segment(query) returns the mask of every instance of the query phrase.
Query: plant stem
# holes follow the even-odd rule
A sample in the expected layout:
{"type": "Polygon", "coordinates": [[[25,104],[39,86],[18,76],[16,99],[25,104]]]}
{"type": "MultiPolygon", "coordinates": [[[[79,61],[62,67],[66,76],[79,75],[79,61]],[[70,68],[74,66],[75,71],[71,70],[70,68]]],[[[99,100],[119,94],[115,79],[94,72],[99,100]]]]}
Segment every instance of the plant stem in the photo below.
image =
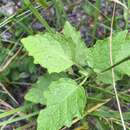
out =
{"type": "Polygon", "coordinates": [[[41,15],[37,10],[38,9],[35,9],[30,1],[31,0],[24,0],[25,3],[30,9],[35,16],[43,25],[47,30],[47,31],[52,33],[53,32],[52,29],[47,22],[41,15]]]}
{"type": "MultiPolygon", "coordinates": [[[[116,98],[117,104],[119,111],[122,124],[123,128],[123,130],[126,130],[126,128],[123,116],[121,108],[120,101],[118,95],[117,88],[116,90],[115,77],[114,68],[112,68],[112,78],[113,86],[116,98]]],[[[113,12],[111,26],[110,36],[109,40],[110,46],[109,45],[110,49],[110,63],[112,67],[113,65],[113,60],[112,47],[112,38],[113,26],[115,13],[116,5],[115,1],[114,3],[113,12]]]]}

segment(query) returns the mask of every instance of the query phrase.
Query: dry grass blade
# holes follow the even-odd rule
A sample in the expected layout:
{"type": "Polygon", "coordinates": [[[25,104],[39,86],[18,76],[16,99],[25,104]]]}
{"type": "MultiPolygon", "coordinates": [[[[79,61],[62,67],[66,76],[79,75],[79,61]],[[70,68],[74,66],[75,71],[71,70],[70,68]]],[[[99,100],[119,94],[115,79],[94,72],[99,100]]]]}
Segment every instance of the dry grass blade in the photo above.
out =
{"type": "Polygon", "coordinates": [[[8,110],[13,109],[13,107],[9,104],[1,99],[0,100],[0,105],[2,105],[8,110]]]}
{"type": "MultiPolygon", "coordinates": [[[[110,97],[108,100],[107,98],[104,102],[100,103],[99,103],[93,107],[87,110],[83,116],[84,117],[93,112],[97,110],[105,104],[109,102],[111,99],[110,97]]],[[[74,124],[78,122],[80,120],[76,118],[75,121],[74,119],[72,124],[74,124]]],[[[67,128],[65,127],[60,130],[65,130],[67,128]]]]}
{"type": "Polygon", "coordinates": [[[6,88],[2,83],[0,83],[0,87],[7,93],[5,94],[8,94],[11,99],[18,105],[20,104],[16,101],[16,100],[6,88]]]}
{"type": "Polygon", "coordinates": [[[121,5],[122,6],[126,9],[128,9],[128,7],[124,4],[118,0],[110,0],[116,3],[121,5]]]}
{"type": "Polygon", "coordinates": [[[9,59],[8,60],[5,64],[4,66],[0,67],[0,72],[4,71],[15,58],[19,53],[21,51],[22,47],[20,47],[20,49],[9,59]]]}
{"type": "MultiPolygon", "coordinates": [[[[120,103],[117,90],[116,88],[115,79],[114,69],[113,67],[111,71],[112,73],[112,77],[113,87],[116,99],[119,112],[122,124],[123,128],[123,130],[126,130],[126,128],[123,116],[120,103]]],[[[112,34],[113,30],[113,26],[115,13],[116,4],[114,1],[113,13],[112,17],[111,28],[109,40],[110,46],[109,45],[110,51],[110,63],[112,67],[114,65],[113,62],[112,45],[112,41],[113,35],[112,34]]]]}

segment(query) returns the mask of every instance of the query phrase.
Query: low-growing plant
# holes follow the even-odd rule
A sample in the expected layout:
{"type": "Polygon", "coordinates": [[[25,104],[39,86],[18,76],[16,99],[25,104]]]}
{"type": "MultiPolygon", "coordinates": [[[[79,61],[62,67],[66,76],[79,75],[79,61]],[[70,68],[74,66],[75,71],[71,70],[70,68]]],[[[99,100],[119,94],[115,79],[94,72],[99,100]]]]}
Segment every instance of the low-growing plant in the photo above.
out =
{"type": "MultiPolygon", "coordinates": [[[[47,107],[40,111],[37,121],[38,125],[36,130],[58,130],[66,126],[70,127],[73,123],[73,119],[77,119],[79,120],[83,118],[86,114],[86,109],[88,97],[87,89],[89,83],[93,83],[93,82],[105,84],[112,84],[112,78],[111,69],[105,70],[111,66],[109,56],[109,38],[102,40],[98,40],[95,45],[91,48],[87,48],[80,36],[80,33],[68,22],[66,22],[63,30],[61,33],[57,32],[53,33],[49,32],[45,32],[44,34],[38,34],[34,36],[28,36],[27,38],[23,38],[21,41],[28,52],[30,57],[31,55],[34,59],[34,63],[39,64],[48,70],[48,71],[45,75],[41,76],[38,80],[32,87],[26,95],[25,99],[34,103],[39,103],[47,107]],[[74,69],[74,68],[76,68],[76,74],[74,69]]],[[[128,34],[127,36],[127,31],[122,31],[114,34],[112,41],[113,43],[112,54],[113,52],[113,61],[115,65],[117,63],[129,56],[130,44],[129,45],[130,38],[128,34]]],[[[122,79],[123,75],[130,75],[130,61],[122,63],[115,67],[115,71],[116,81],[122,79]]],[[[103,108],[102,111],[107,111],[107,108],[103,108]]],[[[111,90],[108,92],[111,93],[111,90]]]]}

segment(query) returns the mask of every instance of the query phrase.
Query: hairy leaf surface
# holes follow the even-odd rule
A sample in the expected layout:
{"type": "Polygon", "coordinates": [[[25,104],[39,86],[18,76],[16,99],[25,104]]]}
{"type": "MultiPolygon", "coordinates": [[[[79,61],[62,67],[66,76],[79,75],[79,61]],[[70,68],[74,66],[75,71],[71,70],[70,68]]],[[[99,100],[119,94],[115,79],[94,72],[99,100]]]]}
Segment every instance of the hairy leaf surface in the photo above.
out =
{"type": "Polygon", "coordinates": [[[81,38],[80,33],[79,31],[75,31],[77,30],[68,22],[66,22],[64,26],[64,32],[65,38],[66,36],[69,40],[70,39],[72,46],[73,51],[75,60],[75,62],[83,66],[87,64],[87,56],[86,58],[87,53],[87,49],[85,44],[81,38]]]}
{"type": "Polygon", "coordinates": [[[72,66],[73,64],[86,65],[87,63],[87,59],[86,55],[87,53],[87,49],[85,44],[81,38],[80,36],[80,32],[76,31],[71,25],[69,22],[66,22],[65,26],[64,27],[63,35],[57,32],[54,34],[49,33],[34,35],[36,36],[30,36],[26,38],[22,39],[22,44],[23,42],[24,46],[29,53],[29,55],[34,57],[34,63],[39,64],[44,67],[48,69],[49,73],[56,72],[60,72],[65,70],[72,66]]]}
{"type": "Polygon", "coordinates": [[[34,57],[34,63],[39,64],[48,69],[49,73],[55,72],[59,72],[63,71],[67,69],[74,64],[71,58],[71,52],[68,46],[68,42],[63,39],[62,38],[62,37],[57,34],[54,34],[46,33],[44,34],[39,34],[34,36],[30,36],[26,38],[22,39],[22,44],[23,42],[24,46],[29,53],[29,55],[34,57]]]}
{"type": "Polygon", "coordinates": [[[52,82],[57,80],[63,77],[67,77],[66,76],[64,73],[60,73],[58,74],[54,73],[52,74],[47,74],[39,78],[37,82],[35,84],[34,83],[32,87],[26,95],[25,98],[27,100],[35,103],[46,104],[46,99],[45,99],[43,94],[48,88],[48,87],[52,82]]]}
{"type": "Polygon", "coordinates": [[[38,130],[58,130],[64,126],[70,126],[74,117],[81,118],[83,113],[83,112],[86,102],[85,92],[83,88],[77,85],[76,82],[70,79],[66,78],[62,78],[57,81],[52,82],[49,87],[49,90],[44,93],[44,95],[47,100],[47,108],[41,111],[38,118],[38,130]]]}
{"type": "MultiPolygon", "coordinates": [[[[109,38],[104,39],[106,40],[101,40],[97,41],[94,47],[88,49],[87,54],[88,52],[87,57],[89,66],[92,67],[97,74],[97,79],[106,83],[110,83],[112,82],[111,71],[112,70],[99,74],[99,73],[105,69],[111,66],[110,63],[110,59],[109,42],[109,38]]],[[[130,54],[129,52],[130,44],[128,44],[128,40],[126,39],[127,31],[121,31],[123,32],[119,32],[113,36],[112,43],[112,50],[113,60],[114,64],[126,57],[130,54]]],[[[130,62],[126,62],[126,63],[121,64],[117,67],[115,67],[115,72],[116,80],[120,79],[123,74],[130,74],[130,70],[129,65],[130,67],[130,62]],[[125,66],[126,68],[123,67],[125,66]]]]}

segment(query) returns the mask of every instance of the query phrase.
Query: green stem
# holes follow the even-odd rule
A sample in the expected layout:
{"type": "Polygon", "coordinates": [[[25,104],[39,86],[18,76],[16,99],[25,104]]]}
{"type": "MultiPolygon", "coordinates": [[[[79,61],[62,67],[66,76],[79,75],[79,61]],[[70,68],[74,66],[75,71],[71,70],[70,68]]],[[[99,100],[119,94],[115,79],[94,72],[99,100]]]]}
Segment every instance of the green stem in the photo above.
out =
{"type": "Polygon", "coordinates": [[[30,104],[28,105],[14,109],[11,110],[0,114],[0,119],[2,119],[3,118],[11,115],[24,110],[28,108],[33,106],[33,104],[30,104]]]}
{"type": "Polygon", "coordinates": [[[0,126],[7,125],[11,123],[16,122],[22,120],[27,119],[31,117],[35,116],[39,114],[39,111],[38,111],[36,112],[35,112],[25,116],[16,118],[14,119],[5,121],[0,123],[0,126]]]}
{"type": "Polygon", "coordinates": [[[37,10],[38,9],[35,9],[30,1],[31,0],[24,0],[25,3],[30,9],[35,16],[43,25],[47,30],[47,31],[52,33],[54,31],[52,29],[47,22],[41,15],[37,10]]]}
{"type": "Polygon", "coordinates": [[[55,7],[56,13],[57,23],[59,28],[61,28],[64,23],[64,16],[66,19],[66,13],[65,13],[63,4],[61,0],[53,0],[55,7]]]}

